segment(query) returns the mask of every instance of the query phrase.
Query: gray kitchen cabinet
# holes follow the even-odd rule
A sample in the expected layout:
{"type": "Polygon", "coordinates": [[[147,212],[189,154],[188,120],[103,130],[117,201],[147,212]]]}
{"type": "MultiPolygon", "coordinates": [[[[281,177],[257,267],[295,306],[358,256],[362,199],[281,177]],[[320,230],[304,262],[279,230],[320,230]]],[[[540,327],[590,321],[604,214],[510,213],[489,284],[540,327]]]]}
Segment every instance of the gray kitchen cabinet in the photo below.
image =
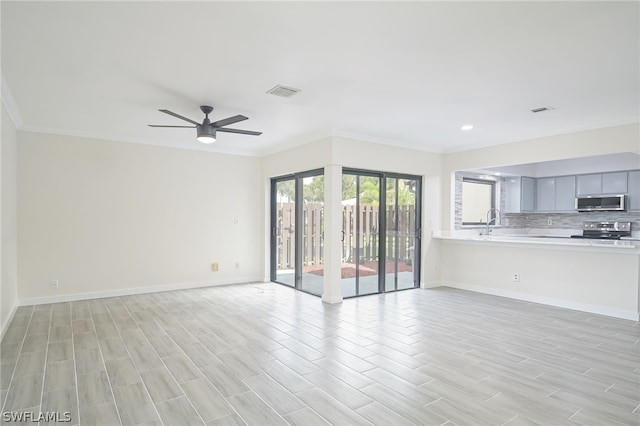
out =
{"type": "Polygon", "coordinates": [[[504,209],[504,213],[519,213],[521,210],[521,178],[516,176],[505,178],[504,182],[505,204],[504,209]]]}
{"type": "Polygon", "coordinates": [[[632,171],[628,173],[628,201],[629,203],[628,210],[640,211],[640,171],[632,171]]]}
{"type": "Polygon", "coordinates": [[[534,178],[526,177],[521,177],[521,202],[520,204],[521,212],[531,212],[535,211],[535,198],[536,184],[534,178]]]}
{"type": "Polygon", "coordinates": [[[540,178],[536,179],[536,211],[555,211],[556,189],[556,178],[550,177],[548,178],[540,178]]]}
{"type": "Polygon", "coordinates": [[[535,211],[535,178],[512,176],[510,177],[506,177],[504,181],[504,194],[505,196],[504,213],[510,213],[531,212],[535,211]]]}
{"type": "Polygon", "coordinates": [[[623,194],[627,193],[627,180],[628,172],[615,172],[613,173],[602,173],[602,194],[623,194]]]}
{"type": "Polygon", "coordinates": [[[546,212],[563,211],[573,211],[575,207],[576,181],[575,176],[563,176],[561,177],[556,177],[540,178],[536,179],[536,211],[546,212]]]}
{"type": "Polygon", "coordinates": [[[601,172],[596,174],[577,175],[577,195],[585,195],[602,194],[602,176],[601,172]]]}
{"type": "Polygon", "coordinates": [[[575,176],[564,176],[555,178],[555,211],[575,211],[576,182],[575,176]]]}

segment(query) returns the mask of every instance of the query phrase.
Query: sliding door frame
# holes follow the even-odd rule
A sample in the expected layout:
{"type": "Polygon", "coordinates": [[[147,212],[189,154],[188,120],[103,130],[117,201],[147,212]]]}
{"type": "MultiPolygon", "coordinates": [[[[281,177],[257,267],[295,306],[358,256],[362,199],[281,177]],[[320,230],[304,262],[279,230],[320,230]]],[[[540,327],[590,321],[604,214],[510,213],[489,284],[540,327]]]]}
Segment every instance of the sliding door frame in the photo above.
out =
{"type": "MultiPolygon", "coordinates": [[[[375,171],[347,168],[343,168],[342,175],[353,175],[357,177],[356,184],[356,220],[355,229],[359,231],[362,218],[360,207],[360,176],[371,177],[379,178],[379,191],[378,198],[379,206],[386,202],[386,191],[382,191],[384,183],[384,173],[375,171]]],[[[355,280],[355,295],[351,296],[343,296],[346,298],[358,297],[373,294],[379,294],[383,292],[384,281],[381,277],[384,270],[385,246],[383,238],[378,237],[378,291],[375,293],[360,294],[360,270],[359,266],[360,260],[360,236],[358,235],[356,239],[356,257],[355,280]]],[[[386,231],[386,222],[383,218],[382,212],[378,212],[378,236],[385,235],[386,231]]]]}
{"type": "Polygon", "coordinates": [[[324,169],[320,168],[271,178],[270,199],[270,208],[271,214],[270,225],[271,229],[270,246],[270,281],[292,288],[285,283],[277,281],[277,195],[277,183],[290,180],[294,181],[294,243],[294,289],[318,296],[320,296],[303,289],[301,285],[302,281],[304,224],[303,221],[303,187],[302,182],[305,177],[324,176],[324,169]]]}

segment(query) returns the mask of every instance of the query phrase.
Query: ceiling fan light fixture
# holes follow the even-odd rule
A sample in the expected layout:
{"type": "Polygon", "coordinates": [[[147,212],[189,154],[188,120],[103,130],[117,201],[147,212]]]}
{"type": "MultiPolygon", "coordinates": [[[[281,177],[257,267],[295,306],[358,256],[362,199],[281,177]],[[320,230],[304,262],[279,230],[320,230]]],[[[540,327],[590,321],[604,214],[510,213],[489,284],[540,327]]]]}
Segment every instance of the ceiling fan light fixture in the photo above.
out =
{"type": "Polygon", "coordinates": [[[206,144],[210,144],[216,142],[216,132],[214,128],[210,126],[206,126],[199,125],[197,128],[197,140],[202,143],[206,144]]]}
{"type": "Polygon", "coordinates": [[[159,111],[192,124],[189,126],[182,125],[178,126],[174,125],[148,125],[152,127],[183,128],[196,128],[198,141],[205,144],[211,144],[216,142],[216,135],[217,131],[246,135],[260,136],[262,132],[251,131],[225,127],[248,119],[248,117],[241,115],[237,115],[213,122],[209,120],[208,115],[213,111],[213,107],[204,105],[200,107],[201,111],[206,115],[201,124],[191,119],[165,109],[160,109],[159,111]]]}

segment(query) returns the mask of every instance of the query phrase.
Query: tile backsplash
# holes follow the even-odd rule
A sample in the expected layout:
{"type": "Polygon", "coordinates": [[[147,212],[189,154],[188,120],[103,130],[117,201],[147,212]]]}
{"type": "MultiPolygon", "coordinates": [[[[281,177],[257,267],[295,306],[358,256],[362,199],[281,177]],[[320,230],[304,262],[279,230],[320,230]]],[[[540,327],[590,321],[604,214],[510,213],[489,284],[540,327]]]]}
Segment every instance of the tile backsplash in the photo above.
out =
{"type": "Polygon", "coordinates": [[[583,212],[579,213],[508,213],[503,216],[502,227],[513,228],[543,229],[547,228],[552,229],[581,229],[584,221],[614,221],[631,222],[631,227],[632,231],[640,231],[640,212],[583,212]],[[553,225],[547,225],[550,218],[553,225]]]}

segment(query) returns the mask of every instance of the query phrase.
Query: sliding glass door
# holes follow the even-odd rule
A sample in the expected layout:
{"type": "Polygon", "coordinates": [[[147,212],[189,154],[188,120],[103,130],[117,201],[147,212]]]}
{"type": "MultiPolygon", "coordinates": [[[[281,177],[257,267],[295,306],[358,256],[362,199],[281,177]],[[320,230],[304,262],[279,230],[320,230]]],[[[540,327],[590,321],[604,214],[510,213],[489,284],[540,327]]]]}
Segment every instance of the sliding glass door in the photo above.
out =
{"type": "Polygon", "coordinates": [[[272,268],[272,280],[295,288],[295,275],[296,253],[295,243],[296,239],[296,203],[295,178],[288,178],[272,182],[272,209],[275,214],[272,214],[272,222],[274,222],[276,232],[272,237],[275,241],[276,250],[272,250],[272,256],[275,263],[275,268],[272,268]]]}
{"type": "Polygon", "coordinates": [[[420,267],[420,207],[421,179],[416,176],[376,172],[352,170],[346,169],[343,173],[343,215],[342,270],[341,276],[343,297],[349,297],[414,288],[419,286],[420,267]]]}
{"type": "Polygon", "coordinates": [[[380,240],[379,236],[380,224],[380,216],[379,209],[381,176],[374,174],[365,174],[365,172],[344,172],[343,177],[343,187],[342,208],[343,216],[341,280],[343,297],[350,297],[376,293],[380,292],[380,240]]]}
{"type": "MultiPolygon", "coordinates": [[[[357,170],[344,169],[342,179],[342,222],[341,284],[343,297],[352,297],[418,287],[420,271],[420,207],[421,179],[416,176],[357,170]]],[[[322,295],[324,275],[324,178],[322,169],[271,179],[271,280],[316,295],[322,295]]]]}
{"type": "Polygon", "coordinates": [[[271,280],[301,290],[320,296],[323,292],[324,254],[324,177],[321,169],[308,172],[272,179],[271,188],[271,280]]]}
{"type": "Polygon", "coordinates": [[[415,178],[405,178],[388,175],[386,179],[385,228],[385,292],[413,288],[419,286],[419,269],[418,265],[420,245],[419,240],[420,219],[418,197],[420,185],[420,180],[415,178]]]}

